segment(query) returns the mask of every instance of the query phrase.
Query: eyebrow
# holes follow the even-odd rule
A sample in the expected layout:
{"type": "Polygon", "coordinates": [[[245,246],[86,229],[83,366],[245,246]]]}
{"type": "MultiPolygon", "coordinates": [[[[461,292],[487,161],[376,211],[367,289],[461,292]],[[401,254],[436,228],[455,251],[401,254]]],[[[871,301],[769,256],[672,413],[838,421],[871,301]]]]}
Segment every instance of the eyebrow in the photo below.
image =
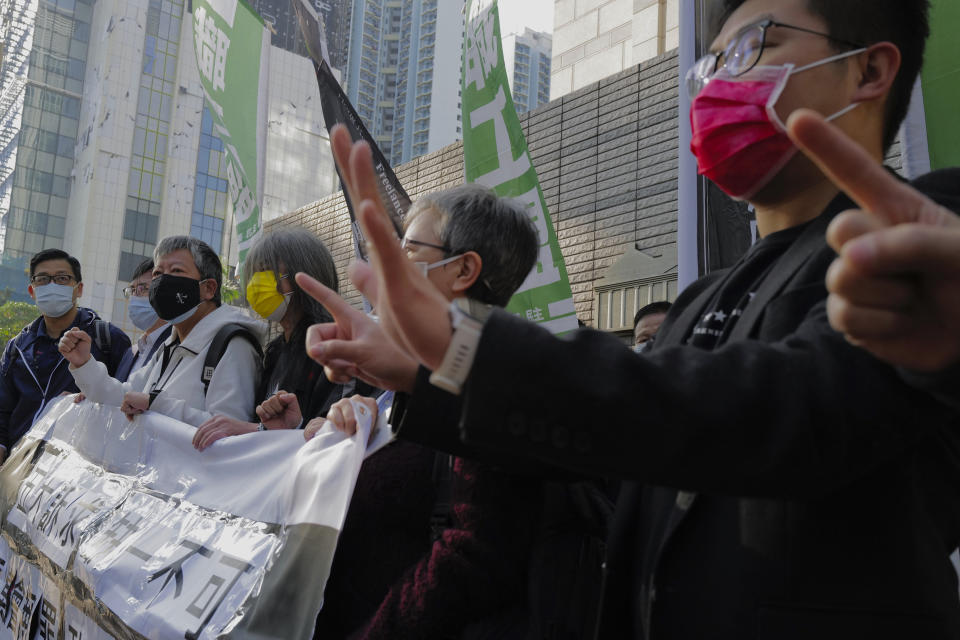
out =
{"type": "Polygon", "coordinates": [[[711,53],[722,53],[732,40],[740,36],[747,31],[755,27],[760,23],[769,20],[774,22],[778,22],[776,18],[773,14],[769,13],[760,15],[754,20],[737,30],[717,52],[712,46],[709,51],[711,53]]]}

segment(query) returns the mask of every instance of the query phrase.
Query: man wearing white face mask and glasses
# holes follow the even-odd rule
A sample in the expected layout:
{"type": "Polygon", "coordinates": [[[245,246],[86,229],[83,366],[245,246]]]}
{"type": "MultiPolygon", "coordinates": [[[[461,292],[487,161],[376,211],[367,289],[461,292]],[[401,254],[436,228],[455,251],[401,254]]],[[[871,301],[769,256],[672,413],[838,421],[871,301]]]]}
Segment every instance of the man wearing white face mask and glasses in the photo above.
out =
{"type": "Polygon", "coordinates": [[[26,431],[50,401],[65,392],[73,393],[78,390],[67,370],[68,364],[58,351],[57,344],[62,334],[69,329],[83,333],[91,340],[91,357],[105,364],[105,370],[114,374],[130,345],[129,338],[118,328],[100,319],[94,311],[76,305],[83,290],[81,267],[77,260],[62,250],[46,249],[33,256],[30,262],[30,284],[28,291],[40,310],[41,316],[7,344],[0,365],[0,463],[5,459],[9,450],[26,431]]]}
{"type": "MultiPolygon", "coordinates": [[[[929,226],[947,226],[960,208],[960,171],[944,169],[905,184],[880,166],[906,112],[929,30],[927,2],[920,0],[723,0],[721,23],[709,56],[691,71],[693,146],[701,171],[729,194],[749,199],[756,211],[760,241],[731,269],[702,278],[684,291],[670,311],[650,352],[637,357],[611,336],[583,330],[561,339],[500,311],[468,323],[447,308],[397,250],[378,197],[368,149],[331,132],[341,174],[356,203],[372,263],[354,267],[354,280],[379,308],[381,330],[436,376],[439,371],[456,398],[425,382],[385,381],[385,386],[411,392],[405,412],[395,416],[402,434],[406,422],[457,422],[448,435],[499,454],[520,455],[582,472],[615,474],[624,480],[608,545],[606,588],[600,635],[604,638],[777,638],[955,638],[960,636],[960,603],[950,553],[960,541],[960,415],[906,383],[897,369],[850,343],[828,321],[827,285],[838,248],[865,229],[844,210],[866,210],[889,225],[914,218],[929,226]],[[454,353],[472,365],[448,367],[454,353]]],[[[858,304],[909,310],[922,297],[910,279],[886,278],[857,292],[858,304]]],[[[858,338],[888,328],[882,312],[844,330],[858,338]]]]}

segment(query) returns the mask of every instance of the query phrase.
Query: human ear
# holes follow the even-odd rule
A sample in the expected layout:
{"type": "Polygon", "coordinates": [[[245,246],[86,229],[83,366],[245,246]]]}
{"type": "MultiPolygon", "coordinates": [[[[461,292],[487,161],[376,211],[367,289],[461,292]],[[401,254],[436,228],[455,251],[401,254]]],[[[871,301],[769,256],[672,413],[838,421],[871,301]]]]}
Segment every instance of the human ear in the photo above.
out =
{"type": "Polygon", "coordinates": [[[463,293],[470,289],[479,278],[482,270],[482,258],[475,251],[469,251],[463,254],[463,255],[457,275],[453,283],[453,289],[455,293],[463,293]]]}
{"type": "Polygon", "coordinates": [[[860,66],[859,73],[859,83],[850,101],[854,102],[866,102],[886,98],[899,72],[902,60],[900,50],[891,42],[881,42],[872,46],[866,51],[856,58],[860,66]]]}
{"type": "Polygon", "coordinates": [[[201,300],[205,302],[213,300],[217,291],[218,286],[217,281],[211,278],[203,281],[200,285],[201,291],[201,300]]]}
{"type": "Polygon", "coordinates": [[[83,283],[81,282],[76,286],[75,291],[75,300],[79,299],[83,294],[83,283]]]}

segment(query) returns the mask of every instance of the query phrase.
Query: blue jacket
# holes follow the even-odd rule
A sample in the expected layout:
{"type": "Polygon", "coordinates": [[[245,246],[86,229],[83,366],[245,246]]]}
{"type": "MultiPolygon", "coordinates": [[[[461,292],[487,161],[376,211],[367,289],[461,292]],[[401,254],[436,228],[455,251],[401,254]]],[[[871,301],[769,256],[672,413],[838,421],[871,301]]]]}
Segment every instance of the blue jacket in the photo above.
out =
{"type": "Polygon", "coordinates": [[[143,355],[143,362],[149,362],[157,350],[162,347],[172,331],[172,325],[168,325],[162,329],[148,352],[145,354],[134,353],[132,349],[127,350],[112,377],[125,383],[128,379],[133,367],[139,356],[143,355]]]}
{"type": "MultiPolygon", "coordinates": [[[[29,325],[16,337],[8,342],[0,362],[0,444],[10,450],[34,422],[35,418],[49,402],[64,392],[76,393],[78,389],[68,368],[69,364],[58,351],[58,337],[48,336],[42,315],[29,325]]],[[[104,354],[94,338],[91,350],[93,357],[104,362],[112,376],[130,346],[130,340],[122,330],[111,324],[105,323],[110,332],[110,354],[104,354]]],[[[95,312],[86,308],[80,308],[71,327],[79,327],[95,338],[96,332],[94,324],[100,319],[95,312]]]]}

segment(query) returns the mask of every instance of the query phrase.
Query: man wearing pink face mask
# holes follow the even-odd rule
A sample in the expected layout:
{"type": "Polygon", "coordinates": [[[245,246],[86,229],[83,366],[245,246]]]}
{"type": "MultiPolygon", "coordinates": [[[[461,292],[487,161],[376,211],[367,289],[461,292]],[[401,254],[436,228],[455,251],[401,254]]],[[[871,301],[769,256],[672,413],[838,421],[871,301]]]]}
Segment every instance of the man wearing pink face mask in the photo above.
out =
{"type": "MultiPolygon", "coordinates": [[[[379,380],[403,393],[393,420],[401,438],[415,428],[420,442],[437,447],[452,436],[489,456],[522,456],[592,475],[613,474],[625,480],[609,538],[600,637],[657,639],[960,638],[960,602],[949,556],[960,540],[960,413],[904,381],[901,370],[849,342],[828,321],[827,277],[838,247],[865,230],[843,211],[853,209],[945,226],[960,209],[960,170],[936,172],[906,185],[880,166],[907,110],[929,30],[927,0],[721,0],[720,28],[708,55],[686,77],[692,97],[693,149],[702,172],[725,191],[754,205],[761,239],[733,268],[696,281],[676,300],[649,352],[637,356],[610,335],[584,330],[562,339],[500,311],[479,319],[451,309],[404,260],[378,198],[368,150],[360,144],[345,152],[343,130],[331,136],[350,192],[370,199],[358,209],[365,236],[373,246],[371,264],[354,267],[354,282],[374,301],[380,316],[379,330],[368,330],[361,316],[337,319],[336,333],[327,328],[309,352],[334,370],[343,365],[340,341],[391,341],[422,364],[415,382],[379,380]]],[[[920,300],[912,280],[876,277],[856,294],[862,308],[910,309],[920,300]]],[[[373,357],[349,365],[362,376],[382,373],[389,365],[373,357]]],[[[846,334],[858,342],[885,322],[880,313],[846,334]]]]}

